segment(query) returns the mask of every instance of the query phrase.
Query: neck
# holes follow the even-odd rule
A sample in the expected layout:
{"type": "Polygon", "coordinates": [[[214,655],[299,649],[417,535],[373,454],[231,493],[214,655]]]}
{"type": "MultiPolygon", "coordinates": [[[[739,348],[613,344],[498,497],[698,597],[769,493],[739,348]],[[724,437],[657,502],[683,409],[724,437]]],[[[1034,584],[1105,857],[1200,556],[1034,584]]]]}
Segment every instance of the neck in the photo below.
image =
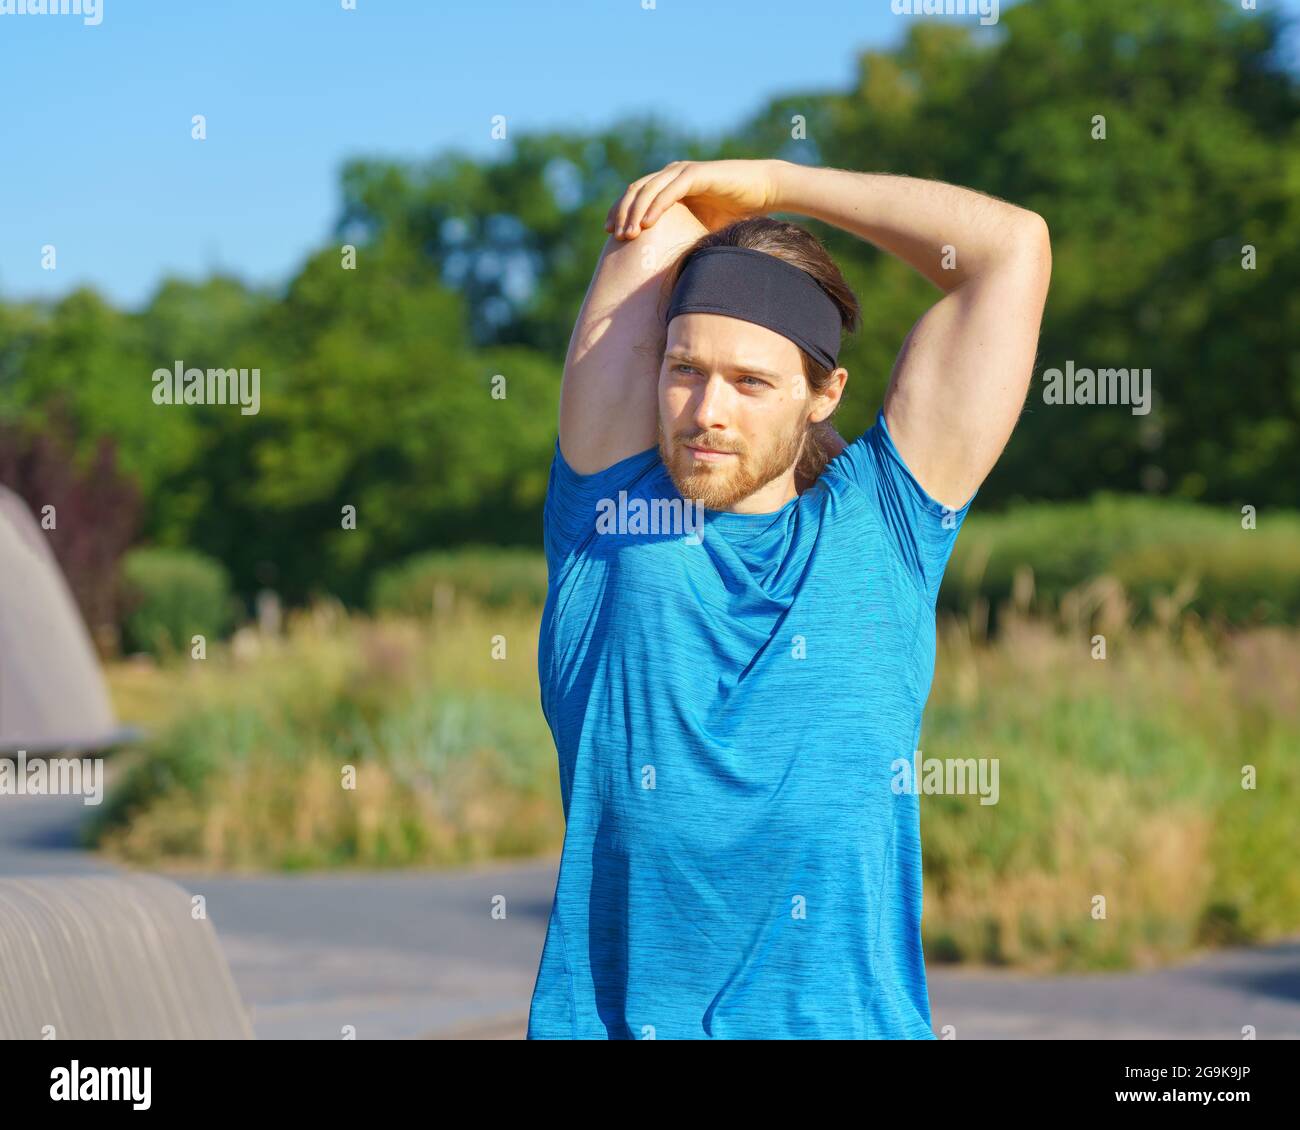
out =
{"type": "Polygon", "coordinates": [[[797,485],[795,472],[793,468],[783,475],[754,492],[727,509],[731,512],[750,514],[774,513],[806,488],[797,485]]]}

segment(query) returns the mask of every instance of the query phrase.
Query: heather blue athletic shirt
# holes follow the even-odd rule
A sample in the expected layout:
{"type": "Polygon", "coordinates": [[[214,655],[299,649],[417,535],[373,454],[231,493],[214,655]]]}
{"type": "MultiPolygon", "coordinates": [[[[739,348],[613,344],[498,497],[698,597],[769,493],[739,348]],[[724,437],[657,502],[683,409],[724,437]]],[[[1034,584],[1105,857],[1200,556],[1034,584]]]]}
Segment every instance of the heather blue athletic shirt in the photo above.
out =
{"type": "Polygon", "coordinates": [[[550,575],[538,657],[542,707],[555,739],[567,825],[558,881],[530,1010],[527,1038],[668,1039],[933,1038],[921,941],[922,889],[919,796],[896,788],[898,759],[912,762],[935,663],[934,607],[940,580],[966,510],[949,511],[921,489],[896,450],[880,412],[874,425],[830,462],[816,484],[772,514],[704,511],[702,541],[686,530],[655,534],[596,532],[599,500],[682,499],[654,447],[590,476],[574,472],[556,444],[544,510],[544,541],[550,575]]]}

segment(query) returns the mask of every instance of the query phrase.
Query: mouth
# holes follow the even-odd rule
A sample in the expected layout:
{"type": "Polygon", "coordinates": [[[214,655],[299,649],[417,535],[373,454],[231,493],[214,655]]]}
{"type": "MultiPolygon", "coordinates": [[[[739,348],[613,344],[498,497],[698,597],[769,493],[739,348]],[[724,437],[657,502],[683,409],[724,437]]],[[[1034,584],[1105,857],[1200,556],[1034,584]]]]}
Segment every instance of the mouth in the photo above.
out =
{"type": "Polygon", "coordinates": [[[705,463],[717,463],[735,457],[735,453],[702,448],[689,445],[683,445],[690,453],[694,460],[705,463]]]}

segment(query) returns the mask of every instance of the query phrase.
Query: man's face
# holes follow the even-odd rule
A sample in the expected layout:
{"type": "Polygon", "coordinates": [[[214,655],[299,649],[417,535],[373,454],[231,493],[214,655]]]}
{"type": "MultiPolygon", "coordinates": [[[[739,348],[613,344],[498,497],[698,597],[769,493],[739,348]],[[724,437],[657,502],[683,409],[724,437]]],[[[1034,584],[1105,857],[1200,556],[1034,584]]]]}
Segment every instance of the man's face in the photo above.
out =
{"type": "Polygon", "coordinates": [[[765,327],[723,315],[690,312],[671,320],[659,381],[659,450],[665,466],[682,497],[700,500],[707,509],[726,510],[795,468],[807,433],[811,406],[799,349],[792,341],[765,327]]]}

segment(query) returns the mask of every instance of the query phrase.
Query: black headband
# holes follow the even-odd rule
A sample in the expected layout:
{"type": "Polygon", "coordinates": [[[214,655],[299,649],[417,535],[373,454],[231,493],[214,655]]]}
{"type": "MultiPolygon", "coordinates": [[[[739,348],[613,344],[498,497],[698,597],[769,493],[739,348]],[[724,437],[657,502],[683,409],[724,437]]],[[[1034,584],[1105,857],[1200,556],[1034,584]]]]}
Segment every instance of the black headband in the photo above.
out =
{"type": "Polygon", "coordinates": [[[750,248],[731,246],[711,246],[694,253],[676,281],[664,325],[677,315],[694,312],[722,314],[761,325],[793,341],[826,368],[835,369],[843,324],[837,305],[809,273],[773,255],[750,248]]]}

